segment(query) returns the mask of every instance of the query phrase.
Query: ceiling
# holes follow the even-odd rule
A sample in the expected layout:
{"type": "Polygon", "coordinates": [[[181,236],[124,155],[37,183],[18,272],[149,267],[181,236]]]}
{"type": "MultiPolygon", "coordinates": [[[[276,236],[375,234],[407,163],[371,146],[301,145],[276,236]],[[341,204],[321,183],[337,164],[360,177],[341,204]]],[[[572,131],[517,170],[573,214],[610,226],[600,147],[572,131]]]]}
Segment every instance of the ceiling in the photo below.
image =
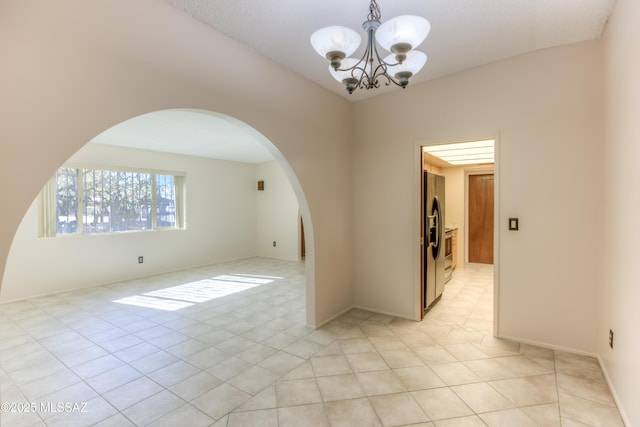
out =
{"type": "Polygon", "coordinates": [[[495,163],[494,158],[494,150],[495,140],[491,139],[487,140],[480,140],[422,146],[423,157],[427,162],[440,167],[449,167],[465,165],[476,165],[491,164],[495,163]]]}
{"type": "MultiPolygon", "coordinates": [[[[535,50],[600,38],[615,0],[378,0],[382,15],[382,22],[399,15],[410,14],[423,16],[431,22],[431,31],[425,42],[418,48],[428,55],[428,61],[424,69],[414,77],[406,90],[418,83],[535,50]]],[[[317,29],[331,25],[342,25],[352,28],[365,37],[361,27],[368,14],[370,0],[164,0],[199,20],[237,40],[287,68],[353,101],[361,100],[390,90],[402,90],[394,86],[373,90],[356,90],[353,95],[348,95],[344,87],[329,75],[328,62],[314,51],[309,42],[310,35],[317,29]]],[[[362,46],[353,56],[360,56],[363,50],[362,46]]]]}
{"type": "MultiPolygon", "coordinates": [[[[412,14],[426,17],[431,22],[431,32],[419,49],[425,52],[429,59],[424,69],[412,79],[407,90],[418,83],[538,49],[595,39],[601,36],[615,0],[378,0],[382,15],[382,21],[402,14],[412,14]]],[[[239,41],[285,67],[352,101],[362,100],[392,90],[402,90],[394,86],[371,90],[357,90],[351,95],[329,75],[327,61],[315,53],[309,42],[310,35],[317,29],[330,25],[343,25],[359,31],[368,13],[370,0],[326,0],[320,1],[298,0],[164,0],[204,23],[239,41]]],[[[250,163],[258,163],[274,160],[269,151],[248,132],[234,122],[212,114],[186,110],[170,110],[151,113],[123,122],[97,136],[92,142],[97,143],[250,163]]],[[[362,47],[352,56],[361,55],[362,47]]]]}
{"type": "Polygon", "coordinates": [[[191,110],[165,110],[146,114],[123,122],[103,132],[94,138],[91,143],[196,156],[248,163],[260,163],[270,161],[274,159],[266,147],[244,128],[234,121],[208,112],[191,110]]]}

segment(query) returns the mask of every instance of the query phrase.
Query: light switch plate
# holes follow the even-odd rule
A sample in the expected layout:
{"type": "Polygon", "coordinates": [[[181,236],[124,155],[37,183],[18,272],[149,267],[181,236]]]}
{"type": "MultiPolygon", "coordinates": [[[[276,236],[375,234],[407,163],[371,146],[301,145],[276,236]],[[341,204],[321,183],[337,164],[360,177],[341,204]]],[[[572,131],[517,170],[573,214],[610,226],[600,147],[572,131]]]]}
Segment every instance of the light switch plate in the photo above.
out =
{"type": "Polygon", "coordinates": [[[515,231],[519,230],[519,219],[517,218],[509,218],[509,230],[513,230],[515,231]]]}

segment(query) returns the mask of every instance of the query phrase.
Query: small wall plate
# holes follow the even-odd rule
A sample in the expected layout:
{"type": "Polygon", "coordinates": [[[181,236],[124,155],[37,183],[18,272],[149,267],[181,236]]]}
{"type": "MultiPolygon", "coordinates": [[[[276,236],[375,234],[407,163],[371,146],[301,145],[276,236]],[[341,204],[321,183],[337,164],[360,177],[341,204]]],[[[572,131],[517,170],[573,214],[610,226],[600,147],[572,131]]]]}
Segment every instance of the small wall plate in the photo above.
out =
{"type": "Polygon", "coordinates": [[[510,218],[508,219],[509,223],[509,230],[513,230],[515,231],[519,230],[519,219],[517,218],[510,218]]]}

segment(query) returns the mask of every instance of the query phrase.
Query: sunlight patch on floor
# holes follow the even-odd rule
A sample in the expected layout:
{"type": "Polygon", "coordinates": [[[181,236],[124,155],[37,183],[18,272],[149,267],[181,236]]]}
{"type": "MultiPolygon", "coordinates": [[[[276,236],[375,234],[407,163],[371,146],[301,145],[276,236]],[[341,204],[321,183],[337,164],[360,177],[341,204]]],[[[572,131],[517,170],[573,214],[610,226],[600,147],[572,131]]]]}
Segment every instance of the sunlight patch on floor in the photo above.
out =
{"type": "Polygon", "coordinates": [[[202,303],[267,284],[282,277],[268,276],[261,276],[242,274],[222,275],[162,289],[112,301],[118,303],[170,311],[176,311],[198,303],[202,303]]]}

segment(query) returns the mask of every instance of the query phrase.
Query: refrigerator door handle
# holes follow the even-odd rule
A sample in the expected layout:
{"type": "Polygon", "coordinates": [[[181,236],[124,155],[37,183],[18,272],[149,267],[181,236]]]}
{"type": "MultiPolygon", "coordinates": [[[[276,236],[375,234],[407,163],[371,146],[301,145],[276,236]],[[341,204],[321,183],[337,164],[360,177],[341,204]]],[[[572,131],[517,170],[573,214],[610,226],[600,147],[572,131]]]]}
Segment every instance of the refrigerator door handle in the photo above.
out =
{"type": "Polygon", "coordinates": [[[434,246],[436,237],[436,215],[429,215],[426,219],[426,240],[425,244],[427,247],[434,246]]]}
{"type": "Polygon", "coordinates": [[[435,243],[432,249],[434,259],[438,259],[440,252],[443,230],[442,220],[441,215],[440,202],[438,196],[435,196],[433,206],[432,213],[434,214],[435,236],[435,243]]]}

